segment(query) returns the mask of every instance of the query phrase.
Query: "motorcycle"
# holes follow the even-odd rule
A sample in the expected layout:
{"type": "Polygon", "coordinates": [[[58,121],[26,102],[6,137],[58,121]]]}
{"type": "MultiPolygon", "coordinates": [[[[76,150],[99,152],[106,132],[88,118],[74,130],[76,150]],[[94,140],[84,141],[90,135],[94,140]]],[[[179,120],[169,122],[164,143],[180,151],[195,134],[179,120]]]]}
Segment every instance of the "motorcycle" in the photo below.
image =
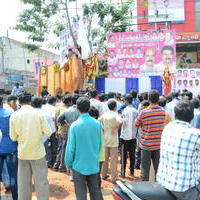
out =
{"type": "Polygon", "coordinates": [[[112,194],[114,200],[176,200],[176,197],[175,197],[167,190],[155,182],[140,182],[124,183],[121,181],[116,181],[117,187],[113,189],[112,194]]]}

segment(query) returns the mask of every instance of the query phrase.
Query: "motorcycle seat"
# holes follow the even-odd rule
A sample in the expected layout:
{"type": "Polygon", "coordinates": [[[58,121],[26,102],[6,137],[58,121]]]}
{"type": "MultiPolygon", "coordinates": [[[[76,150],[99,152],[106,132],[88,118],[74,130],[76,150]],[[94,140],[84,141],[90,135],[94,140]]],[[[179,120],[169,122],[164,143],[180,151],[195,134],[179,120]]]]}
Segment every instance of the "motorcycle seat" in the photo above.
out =
{"type": "Polygon", "coordinates": [[[155,182],[134,182],[130,183],[125,183],[126,186],[138,197],[142,200],[176,200],[176,197],[172,194],[166,189],[162,187],[162,186],[155,182]]]}

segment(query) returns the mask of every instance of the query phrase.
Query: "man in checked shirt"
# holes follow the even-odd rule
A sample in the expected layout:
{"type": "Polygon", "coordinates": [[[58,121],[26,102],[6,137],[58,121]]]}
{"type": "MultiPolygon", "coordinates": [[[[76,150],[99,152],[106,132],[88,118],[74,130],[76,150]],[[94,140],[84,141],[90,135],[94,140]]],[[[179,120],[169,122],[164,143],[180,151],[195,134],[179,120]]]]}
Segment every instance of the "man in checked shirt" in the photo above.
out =
{"type": "Polygon", "coordinates": [[[183,100],[178,103],[175,107],[175,121],[170,122],[164,129],[162,134],[160,154],[160,158],[159,167],[157,175],[157,180],[159,184],[173,193],[177,198],[177,200],[200,200],[200,130],[192,127],[190,124],[193,118],[194,114],[194,108],[189,100],[183,100]]]}

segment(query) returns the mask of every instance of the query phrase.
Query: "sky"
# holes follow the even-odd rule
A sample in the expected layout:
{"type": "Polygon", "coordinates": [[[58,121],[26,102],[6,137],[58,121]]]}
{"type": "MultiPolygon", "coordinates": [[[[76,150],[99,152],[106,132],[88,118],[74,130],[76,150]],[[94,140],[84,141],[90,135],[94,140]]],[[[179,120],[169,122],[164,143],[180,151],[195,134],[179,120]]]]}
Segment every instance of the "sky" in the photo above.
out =
{"type": "MultiPolygon", "coordinates": [[[[25,33],[14,30],[13,29],[15,26],[17,22],[17,18],[19,14],[25,7],[25,5],[19,0],[0,0],[1,1],[0,12],[0,36],[8,36],[8,37],[22,42],[26,42],[28,41],[25,33]]],[[[84,3],[89,3],[89,2],[93,3],[98,1],[100,0],[76,0],[79,2],[77,3],[79,8],[81,7],[80,5],[84,3]]],[[[108,2],[117,3],[121,2],[121,0],[106,0],[108,2]]],[[[70,7],[75,7],[76,4],[75,3],[71,3],[70,7]]],[[[74,13],[74,9],[70,9],[71,14],[74,13]]],[[[106,1],[105,0],[101,0],[104,1],[106,1]]]]}
{"type": "Polygon", "coordinates": [[[24,34],[14,30],[11,29],[16,25],[17,19],[18,14],[23,10],[24,6],[20,1],[21,0],[1,0],[0,13],[0,36],[6,36],[8,31],[8,36],[12,38],[12,39],[16,39],[20,41],[24,41],[24,34]]]}

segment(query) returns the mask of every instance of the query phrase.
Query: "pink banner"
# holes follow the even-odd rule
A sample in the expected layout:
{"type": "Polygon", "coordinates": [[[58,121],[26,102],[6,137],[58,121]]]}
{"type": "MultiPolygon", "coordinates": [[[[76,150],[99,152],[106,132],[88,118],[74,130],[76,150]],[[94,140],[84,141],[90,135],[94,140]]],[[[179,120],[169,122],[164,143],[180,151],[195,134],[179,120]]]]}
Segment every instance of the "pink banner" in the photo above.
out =
{"type": "Polygon", "coordinates": [[[169,68],[170,72],[174,73],[176,66],[176,32],[173,30],[168,30],[164,31],[154,31],[134,32],[118,33],[114,33],[108,34],[108,55],[109,53],[108,62],[108,67],[109,77],[117,78],[122,77],[138,77],[148,75],[146,76],[162,75],[165,69],[169,68]]]}

